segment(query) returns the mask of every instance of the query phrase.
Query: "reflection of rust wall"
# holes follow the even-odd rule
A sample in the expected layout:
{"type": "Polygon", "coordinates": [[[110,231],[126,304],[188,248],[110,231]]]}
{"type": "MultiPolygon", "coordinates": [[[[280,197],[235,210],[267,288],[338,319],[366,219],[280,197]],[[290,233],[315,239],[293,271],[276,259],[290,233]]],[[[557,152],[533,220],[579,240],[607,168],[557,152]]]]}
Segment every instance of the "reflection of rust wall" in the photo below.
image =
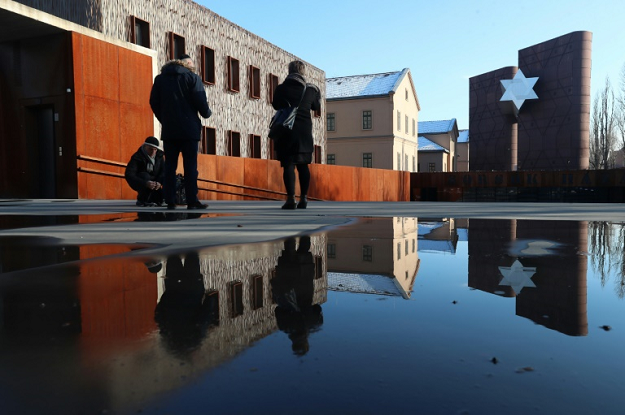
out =
{"type": "MultiPolygon", "coordinates": [[[[579,31],[571,33],[524,49],[519,51],[519,66],[527,77],[540,77],[534,89],[540,99],[527,101],[519,114],[518,169],[588,169],[589,145],[591,51],[592,33],[579,31]]],[[[471,134],[473,140],[473,130],[471,134]]]]}
{"type": "Polygon", "coordinates": [[[507,252],[507,248],[516,237],[516,220],[494,220],[470,219],[469,224],[468,252],[469,256],[468,261],[469,266],[468,283],[469,287],[490,293],[501,292],[503,296],[510,297],[516,296],[510,286],[499,286],[502,276],[499,270],[498,266],[510,266],[514,261],[507,252]]]}
{"type": "Polygon", "coordinates": [[[589,141],[590,92],[591,46],[592,36],[590,32],[578,31],[520,50],[518,66],[527,78],[539,77],[534,89],[539,99],[525,101],[515,122],[514,116],[506,116],[507,110],[499,100],[503,94],[499,80],[511,79],[516,71],[515,67],[507,67],[471,78],[470,83],[470,170],[511,170],[510,165],[518,165],[518,170],[588,169],[589,141]],[[518,121],[518,146],[514,149],[515,127],[518,121]],[[518,155],[513,153],[518,149],[518,155]]]}
{"type": "Polygon", "coordinates": [[[471,136],[469,143],[470,165],[470,170],[475,171],[505,170],[509,171],[516,169],[517,149],[517,127],[516,120],[513,115],[502,112],[502,106],[499,101],[502,94],[500,79],[512,79],[517,71],[517,67],[507,67],[470,78],[470,120],[469,129],[471,136]]]}
{"type": "Polygon", "coordinates": [[[517,315],[526,317],[539,324],[568,335],[581,336],[588,334],[587,303],[587,256],[579,253],[587,252],[588,230],[588,222],[550,221],[517,221],[517,239],[541,239],[558,242],[563,245],[550,255],[526,258],[521,261],[525,267],[536,267],[536,272],[532,278],[537,288],[524,289],[516,300],[517,315]]]}

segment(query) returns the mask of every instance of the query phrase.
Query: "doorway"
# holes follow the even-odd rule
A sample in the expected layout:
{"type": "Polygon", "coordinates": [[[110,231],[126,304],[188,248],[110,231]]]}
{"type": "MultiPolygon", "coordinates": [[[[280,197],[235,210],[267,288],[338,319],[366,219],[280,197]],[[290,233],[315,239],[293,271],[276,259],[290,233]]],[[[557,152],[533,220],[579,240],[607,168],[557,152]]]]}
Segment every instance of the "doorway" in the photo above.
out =
{"type": "Polygon", "coordinates": [[[26,125],[27,159],[27,165],[25,166],[29,180],[29,196],[35,198],[44,198],[49,199],[57,197],[56,186],[56,150],[54,129],[55,115],[53,105],[44,105],[42,106],[30,106],[25,108],[26,125]]]}

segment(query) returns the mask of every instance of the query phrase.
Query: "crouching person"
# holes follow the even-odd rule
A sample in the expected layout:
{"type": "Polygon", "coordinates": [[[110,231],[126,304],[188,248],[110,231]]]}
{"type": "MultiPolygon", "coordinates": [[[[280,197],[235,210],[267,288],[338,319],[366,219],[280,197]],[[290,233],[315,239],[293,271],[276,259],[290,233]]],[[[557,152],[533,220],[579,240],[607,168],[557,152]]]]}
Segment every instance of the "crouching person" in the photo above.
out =
{"type": "Polygon", "coordinates": [[[149,136],[142,145],[132,156],[126,167],[125,174],[125,178],[130,187],[134,190],[138,192],[136,205],[144,207],[157,206],[161,206],[163,202],[162,184],[164,177],[164,165],[163,152],[158,139],[154,137],[149,136]]]}

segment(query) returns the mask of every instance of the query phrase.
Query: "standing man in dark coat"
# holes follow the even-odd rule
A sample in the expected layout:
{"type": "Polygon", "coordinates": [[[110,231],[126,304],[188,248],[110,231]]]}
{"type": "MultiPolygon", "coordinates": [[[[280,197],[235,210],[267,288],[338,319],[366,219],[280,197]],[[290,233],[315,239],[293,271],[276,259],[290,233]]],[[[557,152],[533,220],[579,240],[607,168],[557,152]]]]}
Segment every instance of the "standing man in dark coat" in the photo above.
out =
{"type": "Polygon", "coordinates": [[[160,74],[156,76],[151,92],[150,101],[151,108],[162,126],[161,139],[164,143],[165,167],[164,198],[169,210],[176,209],[175,197],[176,172],[179,154],[182,154],[185,179],[185,190],[187,201],[187,209],[205,209],[208,205],[201,203],[197,197],[198,192],[197,181],[198,174],[197,167],[198,144],[200,140],[202,124],[198,113],[204,118],[210,117],[211,113],[201,78],[194,72],[195,68],[192,59],[187,55],[182,55],[180,59],[168,62],[162,68],[160,74]]]}
{"type": "Polygon", "coordinates": [[[310,172],[308,166],[312,161],[312,155],[314,148],[313,139],[311,110],[316,111],[321,110],[321,97],[319,88],[312,84],[308,84],[305,79],[305,64],[300,61],[292,61],[288,67],[289,74],[284,82],[276,87],[273,98],[272,105],[276,110],[287,107],[294,106],[301,100],[293,127],[292,134],[293,139],[288,143],[277,141],[274,146],[277,153],[277,157],[283,168],[283,179],[288,199],[281,209],[307,208],[307,194],[310,182],[310,172]],[[295,204],[295,171],[297,166],[301,193],[299,204],[295,204]],[[302,99],[302,93],[306,89],[302,99]]]}
{"type": "Polygon", "coordinates": [[[147,207],[161,205],[163,201],[162,185],[164,177],[164,166],[163,153],[157,138],[149,136],[142,145],[132,156],[125,169],[125,178],[130,187],[134,190],[138,192],[136,206],[147,207]]]}

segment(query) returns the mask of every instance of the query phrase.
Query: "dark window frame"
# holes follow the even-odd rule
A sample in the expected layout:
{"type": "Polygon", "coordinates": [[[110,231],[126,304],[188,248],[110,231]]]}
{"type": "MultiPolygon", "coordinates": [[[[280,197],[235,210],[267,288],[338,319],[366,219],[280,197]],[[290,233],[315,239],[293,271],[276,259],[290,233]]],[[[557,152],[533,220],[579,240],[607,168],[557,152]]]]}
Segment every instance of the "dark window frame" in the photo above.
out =
{"type": "Polygon", "coordinates": [[[204,84],[210,85],[214,85],[216,83],[215,68],[215,50],[205,46],[201,46],[201,76],[204,84]]]}
{"type": "Polygon", "coordinates": [[[251,300],[252,310],[256,310],[262,308],[264,304],[264,285],[263,276],[258,274],[250,276],[250,280],[251,300]]]}
{"type": "Polygon", "coordinates": [[[236,157],[241,157],[241,135],[239,131],[227,130],[227,144],[226,148],[228,153],[227,156],[236,157]]]}
{"type": "Polygon", "coordinates": [[[139,18],[135,16],[131,15],[130,18],[130,42],[134,44],[148,48],[152,47],[151,46],[150,37],[150,24],[146,21],[139,18]],[[136,29],[137,25],[140,26],[140,31],[142,35],[141,39],[137,39],[137,31],[136,29]]]}
{"type": "Polygon", "coordinates": [[[169,48],[168,55],[169,59],[172,60],[177,59],[177,57],[182,55],[186,53],[186,41],[184,37],[173,32],[168,32],[168,44],[169,48]],[[182,41],[182,51],[179,47],[182,41]]]}
{"type": "Polygon", "coordinates": [[[314,145],[313,154],[314,159],[313,162],[317,164],[322,164],[322,150],[321,146],[317,145],[314,145]]]}
{"type": "Polygon", "coordinates": [[[331,165],[336,165],[336,154],[327,154],[326,160],[326,164],[331,165]]]}
{"type": "Polygon", "coordinates": [[[367,168],[372,168],[372,162],[373,154],[369,152],[365,153],[362,153],[362,167],[367,168]]]}
{"type": "Polygon", "coordinates": [[[362,248],[362,260],[365,262],[373,262],[373,246],[369,245],[363,245],[362,248]]]}
{"type": "Polygon", "coordinates": [[[268,76],[268,102],[271,104],[273,101],[275,90],[279,84],[279,78],[278,76],[271,73],[269,73],[268,76]]]}
{"type": "Polygon", "coordinates": [[[227,84],[226,86],[228,91],[233,92],[240,93],[240,64],[239,60],[230,56],[227,56],[227,84]]]}
{"type": "Polygon", "coordinates": [[[365,130],[371,130],[373,129],[372,122],[372,110],[363,110],[362,113],[362,129],[365,130]]]}
{"type": "Polygon", "coordinates": [[[327,113],[326,116],[326,121],[327,131],[336,131],[336,114],[334,113],[327,113]]]}
{"type": "Polygon", "coordinates": [[[255,99],[261,99],[261,79],[260,68],[256,67],[250,64],[248,68],[249,74],[249,88],[250,98],[255,99]]]}
{"type": "Polygon", "coordinates": [[[262,139],[260,135],[250,134],[249,135],[249,156],[250,158],[254,158],[261,159],[262,157],[262,149],[261,151],[262,145],[262,139]]]}
{"type": "Polygon", "coordinates": [[[215,155],[217,154],[216,137],[216,129],[211,127],[203,127],[202,132],[200,146],[200,154],[206,154],[215,155]]]}

